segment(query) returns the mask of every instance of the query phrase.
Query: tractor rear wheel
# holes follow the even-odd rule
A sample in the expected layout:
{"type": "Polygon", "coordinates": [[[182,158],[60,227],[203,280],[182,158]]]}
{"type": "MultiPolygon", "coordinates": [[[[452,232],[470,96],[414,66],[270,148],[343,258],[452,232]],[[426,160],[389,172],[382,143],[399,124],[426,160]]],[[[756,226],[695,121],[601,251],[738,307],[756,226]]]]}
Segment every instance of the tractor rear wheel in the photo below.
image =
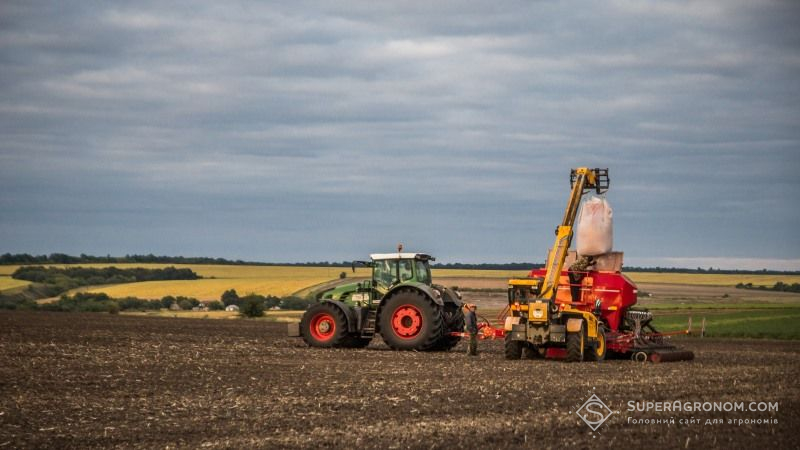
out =
{"type": "Polygon", "coordinates": [[[314,305],[305,312],[301,321],[300,328],[301,335],[303,339],[309,346],[316,347],[336,347],[343,346],[348,339],[347,332],[347,322],[343,312],[337,307],[328,303],[321,303],[314,305]]]}
{"type": "Polygon", "coordinates": [[[588,348],[585,354],[586,360],[591,361],[603,361],[606,357],[607,348],[606,343],[604,328],[599,325],[597,333],[598,334],[596,346],[593,348],[588,348]]]}
{"type": "Polygon", "coordinates": [[[520,341],[511,339],[511,333],[507,333],[505,336],[505,359],[510,360],[517,360],[521,358],[522,354],[523,343],[520,341]]]}
{"type": "Polygon", "coordinates": [[[443,314],[444,328],[444,332],[442,336],[434,345],[430,350],[444,351],[448,351],[455,347],[461,340],[461,336],[454,336],[449,333],[456,332],[463,332],[465,324],[464,314],[462,308],[456,303],[446,302],[444,308],[443,314]]]}
{"type": "Polygon", "coordinates": [[[566,338],[566,362],[578,362],[583,361],[585,344],[584,332],[582,328],[579,332],[568,332],[566,338]]]}
{"type": "Polygon", "coordinates": [[[443,336],[443,327],[442,308],[431,299],[414,289],[402,289],[387,300],[381,310],[379,319],[381,336],[390,347],[397,350],[431,350],[443,336]]]}

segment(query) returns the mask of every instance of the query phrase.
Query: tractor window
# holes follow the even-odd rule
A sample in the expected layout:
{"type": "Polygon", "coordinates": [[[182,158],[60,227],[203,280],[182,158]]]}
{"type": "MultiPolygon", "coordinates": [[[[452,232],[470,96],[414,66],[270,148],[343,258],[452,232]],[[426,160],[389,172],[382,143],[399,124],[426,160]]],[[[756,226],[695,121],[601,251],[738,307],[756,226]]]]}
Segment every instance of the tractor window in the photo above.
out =
{"type": "Polygon", "coordinates": [[[403,282],[413,279],[412,261],[408,260],[401,260],[399,263],[400,280],[403,282]]]}
{"type": "Polygon", "coordinates": [[[375,282],[382,285],[389,286],[393,284],[396,278],[397,268],[397,261],[381,260],[383,261],[376,261],[373,270],[373,277],[375,282]]]}
{"type": "Polygon", "coordinates": [[[431,278],[430,269],[427,261],[416,260],[417,281],[421,283],[430,284],[431,282],[431,278]]]}

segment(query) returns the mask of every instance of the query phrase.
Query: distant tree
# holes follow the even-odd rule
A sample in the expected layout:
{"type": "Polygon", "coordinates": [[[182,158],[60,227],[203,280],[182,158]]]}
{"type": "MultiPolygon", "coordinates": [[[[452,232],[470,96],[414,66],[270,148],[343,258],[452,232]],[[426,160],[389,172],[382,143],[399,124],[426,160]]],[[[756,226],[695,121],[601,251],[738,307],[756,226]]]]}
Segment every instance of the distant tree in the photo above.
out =
{"type": "Polygon", "coordinates": [[[172,304],[176,302],[176,301],[175,297],[168,295],[169,296],[162,297],[161,302],[163,308],[170,308],[172,304]]]}
{"type": "Polygon", "coordinates": [[[185,298],[181,298],[183,299],[178,300],[178,304],[181,309],[184,310],[190,310],[194,307],[192,303],[189,299],[185,298]]]}
{"type": "Polygon", "coordinates": [[[34,301],[27,298],[23,294],[4,295],[0,293],[0,309],[19,310],[34,310],[38,309],[38,304],[34,301]]]}
{"type": "Polygon", "coordinates": [[[339,274],[339,278],[342,279],[346,279],[347,275],[348,274],[344,271],[343,271],[339,274]]]}
{"type": "Polygon", "coordinates": [[[196,298],[181,296],[177,296],[175,300],[180,308],[184,310],[191,310],[192,308],[200,305],[200,303],[196,298]]]}
{"type": "Polygon", "coordinates": [[[225,307],[224,304],[219,301],[215,301],[208,302],[206,306],[210,309],[208,310],[215,311],[224,310],[225,307]]]}
{"type": "Polygon", "coordinates": [[[224,292],[221,296],[221,302],[226,306],[233,304],[238,306],[240,303],[240,298],[235,289],[231,289],[224,292]]]}
{"type": "Polygon", "coordinates": [[[266,309],[271,309],[271,308],[280,306],[281,302],[281,298],[274,296],[267,296],[264,301],[264,305],[266,309]]]}
{"type": "Polygon", "coordinates": [[[248,296],[243,299],[240,308],[240,315],[247,317],[260,317],[264,315],[264,308],[263,297],[259,299],[259,296],[248,296]]]}

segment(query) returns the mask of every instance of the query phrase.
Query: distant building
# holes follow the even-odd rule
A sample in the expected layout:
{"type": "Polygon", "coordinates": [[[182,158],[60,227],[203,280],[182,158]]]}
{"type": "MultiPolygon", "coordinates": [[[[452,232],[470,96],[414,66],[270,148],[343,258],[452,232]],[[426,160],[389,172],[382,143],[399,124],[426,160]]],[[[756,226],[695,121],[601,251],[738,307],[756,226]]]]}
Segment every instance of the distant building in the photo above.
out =
{"type": "Polygon", "coordinates": [[[239,311],[239,307],[236,305],[235,305],[231,304],[233,305],[228,305],[225,309],[225,311],[239,311]]]}
{"type": "Polygon", "coordinates": [[[177,301],[173,301],[170,306],[169,309],[173,311],[177,311],[181,310],[181,308],[177,301]]]}

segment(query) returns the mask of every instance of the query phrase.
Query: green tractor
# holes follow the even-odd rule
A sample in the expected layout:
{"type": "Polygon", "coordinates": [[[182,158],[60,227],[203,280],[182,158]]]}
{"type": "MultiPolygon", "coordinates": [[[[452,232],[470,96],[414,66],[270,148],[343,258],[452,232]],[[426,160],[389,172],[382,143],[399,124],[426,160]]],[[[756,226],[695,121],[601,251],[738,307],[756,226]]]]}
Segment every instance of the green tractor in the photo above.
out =
{"type": "Polygon", "coordinates": [[[452,333],[463,331],[464,323],[461,296],[457,289],[432,284],[429,262],[435,260],[430,255],[415,253],[370,254],[371,261],[355,261],[353,267],[358,263],[372,268],[372,279],[341,285],[317,294],[317,302],[306,310],[298,327],[290,328],[290,335],[300,335],[310,347],[341,347],[364,348],[376,334],[380,334],[387,345],[396,350],[447,351],[459,343],[460,337],[452,333]]]}

